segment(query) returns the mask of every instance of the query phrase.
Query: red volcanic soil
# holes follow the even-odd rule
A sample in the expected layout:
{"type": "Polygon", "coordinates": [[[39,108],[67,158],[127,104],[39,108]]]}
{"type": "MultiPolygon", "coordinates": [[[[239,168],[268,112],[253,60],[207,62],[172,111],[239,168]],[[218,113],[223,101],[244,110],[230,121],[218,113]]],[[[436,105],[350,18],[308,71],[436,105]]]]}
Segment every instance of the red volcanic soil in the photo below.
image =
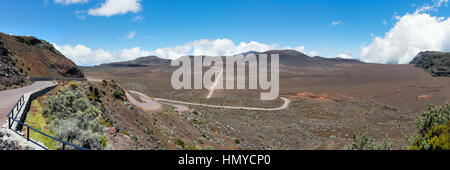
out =
{"type": "MultiPolygon", "coordinates": [[[[286,110],[272,111],[256,111],[232,110],[201,107],[192,108],[202,114],[194,118],[203,122],[200,126],[204,130],[209,130],[223,134],[232,139],[240,139],[241,143],[235,146],[240,149],[342,149],[344,145],[351,143],[353,133],[363,133],[368,132],[371,137],[375,137],[377,142],[382,141],[387,134],[390,141],[395,143],[393,149],[404,148],[407,144],[404,135],[412,135],[415,131],[415,120],[420,113],[426,109],[427,102],[438,105],[450,102],[450,77],[433,77],[422,69],[409,65],[372,64],[342,62],[333,63],[328,61],[323,63],[306,65],[280,64],[280,96],[292,98],[292,102],[286,110]],[[217,127],[212,130],[211,125],[217,127]]],[[[206,99],[209,90],[174,90],[170,84],[171,74],[173,70],[165,68],[152,66],[153,67],[93,67],[84,69],[87,76],[108,79],[113,79],[122,84],[128,89],[140,91],[151,97],[156,97],[198,103],[255,107],[270,107],[282,105],[279,100],[271,101],[263,101],[259,100],[261,90],[216,90],[211,99],[206,99]]],[[[291,56],[290,60],[296,59],[291,56]]]]}
{"type": "Polygon", "coordinates": [[[347,63],[340,64],[335,67],[321,68],[322,67],[312,68],[294,68],[282,69],[280,81],[281,86],[280,88],[281,94],[285,93],[300,92],[327,93],[330,95],[345,95],[357,98],[372,99],[385,104],[399,107],[406,108],[413,112],[420,112],[426,108],[426,102],[430,102],[439,105],[448,102],[450,98],[450,78],[442,77],[434,77],[419,68],[416,68],[412,65],[392,65],[370,64],[354,64],[347,63]]]}

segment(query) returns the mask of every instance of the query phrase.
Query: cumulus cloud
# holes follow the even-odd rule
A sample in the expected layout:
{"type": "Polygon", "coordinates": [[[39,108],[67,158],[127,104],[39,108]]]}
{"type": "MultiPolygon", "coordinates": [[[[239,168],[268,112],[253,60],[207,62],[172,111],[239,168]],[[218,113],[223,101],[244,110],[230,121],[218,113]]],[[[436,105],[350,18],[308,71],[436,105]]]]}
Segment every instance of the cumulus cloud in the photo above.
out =
{"type": "Polygon", "coordinates": [[[83,45],[78,45],[74,46],[66,45],[60,46],[56,44],[52,45],[59,51],[78,65],[85,65],[96,64],[106,62],[110,62],[115,60],[115,56],[109,52],[102,49],[95,50],[91,50],[91,49],[83,45]]]}
{"type": "MultiPolygon", "coordinates": [[[[54,2],[56,3],[65,4],[67,5],[70,4],[87,3],[89,0],[55,0],[54,2]]],[[[45,1],[46,3],[48,2],[46,1],[45,1]]]]}
{"type": "Polygon", "coordinates": [[[377,63],[389,63],[408,64],[419,52],[428,50],[439,51],[450,51],[450,18],[432,16],[422,11],[432,10],[447,2],[447,0],[440,0],[438,1],[434,1],[436,5],[420,7],[416,12],[397,17],[397,22],[390,31],[387,32],[384,37],[374,36],[372,43],[366,46],[361,46],[361,51],[359,55],[359,59],[366,62],[377,63]]]}
{"type": "Polygon", "coordinates": [[[137,13],[141,11],[142,7],[141,2],[141,0],[105,0],[105,2],[100,5],[100,7],[93,9],[89,9],[88,13],[89,15],[98,16],[104,16],[109,17],[115,15],[121,14],[125,14],[129,12],[137,13]]]}
{"type": "MultiPolygon", "coordinates": [[[[175,59],[182,56],[191,55],[225,56],[233,55],[251,51],[259,51],[259,52],[278,49],[292,49],[289,47],[280,48],[278,44],[268,44],[260,43],[255,41],[235,43],[231,40],[227,39],[217,39],[213,40],[203,39],[185,43],[186,44],[170,47],[160,48],[153,50],[144,50],[139,47],[136,47],[128,49],[124,49],[113,51],[106,51],[102,49],[94,50],[80,44],[75,46],[67,45],[59,46],[61,45],[54,44],[55,48],[79,65],[94,65],[111,62],[131,60],[139,57],[153,55],[163,58],[170,59],[175,59]]],[[[292,48],[299,51],[302,51],[306,48],[303,46],[292,48]]]]}

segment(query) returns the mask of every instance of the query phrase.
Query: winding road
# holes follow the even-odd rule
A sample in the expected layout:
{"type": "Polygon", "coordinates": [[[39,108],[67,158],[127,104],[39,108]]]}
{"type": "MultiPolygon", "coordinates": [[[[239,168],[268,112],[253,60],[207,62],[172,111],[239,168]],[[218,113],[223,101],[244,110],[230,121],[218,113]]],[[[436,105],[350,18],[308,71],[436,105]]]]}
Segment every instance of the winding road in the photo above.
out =
{"type": "Polygon", "coordinates": [[[28,86],[10,90],[0,91],[0,123],[1,123],[7,120],[7,115],[12,108],[17,102],[23,94],[37,90],[49,87],[55,85],[56,85],[56,83],[52,81],[38,81],[33,83],[33,84],[28,86]]]}
{"type": "MultiPolygon", "coordinates": [[[[123,86],[119,85],[125,92],[127,97],[131,103],[146,111],[159,111],[162,109],[162,105],[157,101],[171,105],[175,107],[177,111],[182,112],[190,111],[190,108],[183,105],[207,107],[225,109],[247,110],[264,111],[272,111],[283,110],[288,108],[291,101],[289,98],[279,97],[285,102],[282,106],[275,108],[268,108],[252,107],[230,106],[225,106],[205,104],[186,102],[167,99],[159,98],[152,98],[140,92],[131,90],[126,90],[123,86]],[[132,96],[128,93],[136,94],[143,102],[138,101],[132,96]]],[[[102,80],[98,79],[92,78],[87,77],[88,81],[102,82],[102,80]]]]}

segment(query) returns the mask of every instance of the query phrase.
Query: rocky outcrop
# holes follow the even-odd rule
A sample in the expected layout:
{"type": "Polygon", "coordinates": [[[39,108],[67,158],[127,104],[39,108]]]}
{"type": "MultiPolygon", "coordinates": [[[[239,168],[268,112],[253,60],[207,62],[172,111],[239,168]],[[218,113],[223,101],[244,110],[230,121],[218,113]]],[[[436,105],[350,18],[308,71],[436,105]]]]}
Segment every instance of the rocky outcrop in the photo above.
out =
{"type": "Polygon", "coordinates": [[[448,52],[427,51],[425,52],[420,52],[409,64],[413,64],[417,67],[423,68],[425,71],[429,72],[432,76],[439,77],[450,77],[450,53],[448,52]]]}
{"type": "Polygon", "coordinates": [[[18,69],[16,67],[15,68],[16,62],[8,56],[9,54],[8,50],[5,47],[2,42],[1,40],[0,43],[0,84],[7,87],[15,85],[19,85],[23,83],[24,83],[24,77],[20,74],[18,69]]]}

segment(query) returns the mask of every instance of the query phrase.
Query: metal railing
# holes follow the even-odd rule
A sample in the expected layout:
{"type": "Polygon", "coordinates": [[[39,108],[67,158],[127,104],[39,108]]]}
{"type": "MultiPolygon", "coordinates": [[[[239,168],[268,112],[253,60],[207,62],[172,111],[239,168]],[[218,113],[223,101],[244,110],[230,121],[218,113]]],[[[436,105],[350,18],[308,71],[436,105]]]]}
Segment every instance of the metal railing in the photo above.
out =
{"type": "Polygon", "coordinates": [[[38,130],[24,123],[19,120],[16,120],[20,112],[25,104],[24,95],[22,95],[22,96],[19,100],[13,107],[7,116],[8,118],[8,128],[15,132],[17,134],[25,138],[29,141],[37,145],[46,150],[49,150],[46,147],[31,139],[30,138],[30,130],[32,130],[40,134],[57,141],[63,144],[62,150],[65,150],[66,145],[71,146],[77,149],[82,150],[89,150],[89,149],[70,143],[60,139],[56,138],[38,130]],[[27,128],[27,132],[26,136],[22,134],[17,132],[17,129],[12,129],[12,127],[15,122],[27,128]],[[17,113],[14,116],[14,111],[15,109],[17,113]]]}

